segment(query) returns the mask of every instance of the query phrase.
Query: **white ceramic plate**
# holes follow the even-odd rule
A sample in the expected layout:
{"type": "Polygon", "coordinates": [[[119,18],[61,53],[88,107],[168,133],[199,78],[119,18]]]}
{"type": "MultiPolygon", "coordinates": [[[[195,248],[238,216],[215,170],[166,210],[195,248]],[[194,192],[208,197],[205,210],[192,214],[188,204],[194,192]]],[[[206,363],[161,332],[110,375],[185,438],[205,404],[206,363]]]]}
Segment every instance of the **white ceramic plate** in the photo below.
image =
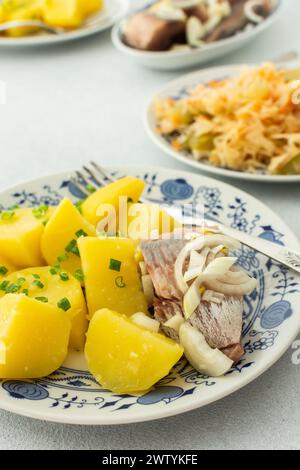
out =
{"type": "MultiPolygon", "coordinates": [[[[42,420],[76,424],[120,424],[157,419],[185,412],[211,403],[239,389],[260,375],[279,359],[297,335],[300,324],[299,300],[300,296],[300,276],[281,267],[277,263],[245,247],[237,254],[240,266],[258,279],[259,286],[255,292],[245,298],[245,307],[243,323],[243,340],[245,354],[239,363],[222,378],[211,378],[198,373],[183,360],[162,380],[150,391],[139,395],[114,394],[98,385],[86,368],[83,353],[70,355],[63,367],[49,377],[33,380],[0,380],[0,407],[6,410],[42,420]]],[[[236,188],[206,177],[189,173],[155,168],[123,168],[119,170],[111,170],[114,176],[129,174],[141,177],[146,183],[145,195],[151,201],[159,203],[186,203],[203,204],[206,215],[231,226],[279,244],[286,244],[298,249],[297,239],[277,215],[256,199],[236,188]]],[[[1,193],[0,198],[0,208],[18,204],[23,207],[45,204],[56,205],[65,195],[75,201],[82,196],[70,182],[70,174],[59,174],[18,185],[1,193]]]]}
{"type": "Polygon", "coordinates": [[[96,14],[89,17],[81,27],[75,30],[65,32],[57,35],[44,33],[16,38],[5,37],[1,36],[0,39],[0,46],[34,46],[51,44],[69,41],[78,39],[98,33],[111,27],[114,23],[118,21],[128,12],[129,0],[105,0],[105,6],[103,10],[96,14]]]}
{"type": "Polygon", "coordinates": [[[201,48],[188,51],[164,51],[160,52],[142,51],[127,46],[122,40],[122,28],[123,20],[115,25],[112,31],[112,40],[116,48],[133,60],[140,64],[154,69],[171,70],[186,68],[209,62],[224,56],[244,46],[255,39],[259,35],[269,28],[280,16],[283,3],[282,0],[277,0],[278,4],[272,15],[260,24],[251,30],[239,33],[232,37],[209,44],[201,48]]]}
{"type": "MultiPolygon", "coordinates": [[[[186,92],[193,88],[200,83],[207,83],[213,80],[217,80],[238,75],[246,65],[230,65],[226,66],[209,68],[181,76],[181,77],[170,82],[152,96],[147,104],[144,119],[145,129],[151,140],[165,153],[173,157],[187,165],[202,171],[226,177],[273,183],[277,183],[300,182],[300,175],[274,175],[259,173],[242,172],[214,166],[207,162],[195,160],[189,153],[185,152],[176,151],[165,138],[156,132],[156,121],[154,113],[154,99],[158,97],[163,98],[169,96],[179,98],[184,96],[186,92]]],[[[287,68],[289,66],[283,65],[287,68]]]]}

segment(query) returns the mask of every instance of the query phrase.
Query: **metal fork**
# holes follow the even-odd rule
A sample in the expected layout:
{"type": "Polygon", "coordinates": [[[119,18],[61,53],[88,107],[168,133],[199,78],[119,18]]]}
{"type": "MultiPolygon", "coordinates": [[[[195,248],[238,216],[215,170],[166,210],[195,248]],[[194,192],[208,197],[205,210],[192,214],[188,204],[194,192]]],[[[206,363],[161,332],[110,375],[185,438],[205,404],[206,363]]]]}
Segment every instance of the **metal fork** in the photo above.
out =
{"type": "Polygon", "coordinates": [[[27,27],[39,28],[40,29],[52,34],[60,34],[66,31],[65,29],[58,27],[53,27],[47,24],[40,20],[13,20],[15,21],[11,21],[0,24],[0,32],[4,32],[14,28],[27,27]]]}
{"type": "MultiPolygon", "coordinates": [[[[280,246],[275,243],[270,242],[258,237],[253,236],[219,223],[206,217],[204,218],[195,217],[192,210],[187,213],[187,206],[173,204],[163,206],[163,210],[178,222],[189,226],[202,227],[204,226],[210,230],[219,233],[232,237],[239,241],[243,244],[263,254],[300,274],[300,253],[292,249],[280,246]]],[[[93,161],[88,165],[83,166],[82,171],[76,171],[76,176],[69,178],[73,185],[86,197],[90,195],[90,188],[91,182],[96,187],[102,187],[117,180],[116,178],[112,177],[110,173],[97,163],[93,161]]],[[[149,200],[141,196],[140,202],[149,204],[149,200]]]]}

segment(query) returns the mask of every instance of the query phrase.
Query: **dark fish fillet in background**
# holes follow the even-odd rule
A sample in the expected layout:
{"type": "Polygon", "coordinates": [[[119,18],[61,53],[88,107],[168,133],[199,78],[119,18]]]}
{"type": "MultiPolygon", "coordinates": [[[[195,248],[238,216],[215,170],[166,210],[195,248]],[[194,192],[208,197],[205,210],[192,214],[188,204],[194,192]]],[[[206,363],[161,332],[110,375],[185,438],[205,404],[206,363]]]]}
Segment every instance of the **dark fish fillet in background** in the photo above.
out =
{"type": "MultiPolygon", "coordinates": [[[[161,328],[166,334],[174,339],[179,340],[174,331],[163,326],[164,323],[178,313],[183,316],[182,299],[181,291],[178,289],[174,275],[174,264],[179,253],[188,241],[182,240],[149,240],[141,243],[141,249],[143,254],[147,269],[150,275],[154,286],[156,297],[154,303],[155,318],[161,323],[161,328]]],[[[221,350],[231,359],[236,363],[244,353],[241,341],[243,302],[243,297],[225,297],[221,304],[202,302],[192,316],[190,317],[189,322],[201,332],[210,346],[221,350]]]]}

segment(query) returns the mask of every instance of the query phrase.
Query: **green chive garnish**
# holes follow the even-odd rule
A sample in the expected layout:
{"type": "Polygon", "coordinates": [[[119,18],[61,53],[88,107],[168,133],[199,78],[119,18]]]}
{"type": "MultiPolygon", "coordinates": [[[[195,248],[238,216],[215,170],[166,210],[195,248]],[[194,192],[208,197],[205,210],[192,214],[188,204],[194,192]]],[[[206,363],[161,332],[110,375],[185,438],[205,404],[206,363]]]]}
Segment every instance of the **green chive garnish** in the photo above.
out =
{"type": "Polygon", "coordinates": [[[86,199],[82,199],[80,200],[75,203],[75,207],[77,208],[80,213],[82,213],[82,206],[85,200],[86,199]]]}
{"type": "Polygon", "coordinates": [[[77,269],[74,274],[75,277],[78,281],[83,282],[84,280],[84,274],[82,270],[83,269],[77,269]]]}
{"type": "Polygon", "coordinates": [[[0,285],[0,290],[5,291],[6,291],[6,290],[9,285],[9,281],[5,280],[7,281],[3,281],[0,285]]]}
{"type": "Polygon", "coordinates": [[[48,303],[48,298],[43,296],[39,296],[41,297],[35,297],[35,299],[39,301],[44,303],[48,303]]]}
{"type": "Polygon", "coordinates": [[[59,308],[65,311],[68,311],[71,307],[70,300],[69,302],[68,298],[62,298],[57,304],[58,308],[59,308]]]}
{"type": "Polygon", "coordinates": [[[126,287],[126,283],[124,281],[123,276],[120,276],[116,277],[115,281],[115,285],[119,288],[124,288],[126,287]]]}
{"type": "Polygon", "coordinates": [[[81,229],[79,230],[74,234],[79,238],[82,237],[86,237],[88,235],[83,229],[81,229]]]}
{"type": "Polygon", "coordinates": [[[57,268],[53,267],[51,267],[50,270],[49,269],[51,275],[55,275],[59,273],[58,272],[57,268]]]}
{"type": "Polygon", "coordinates": [[[13,283],[7,286],[6,290],[5,290],[7,294],[10,294],[19,292],[21,288],[21,286],[18,282],[14,282],[16,283],[13,283]]]}
{"type": "Polygon", "coordinates": [[[86,189],[90,194],[91,192],[91,194],[95,192],[96,190],[95,186],[89,183],[89,184],[86,185],[86,189]]]}
{"type": "Polygon", "coordinates": [[[120,272],[121,266],[121,261],[117,260],[111,258],[109,264],[109,269],[112,270],[120,272]]]}
{"type": "Polygon", "coordinates": [[[40,275],[36,274],[32,274],[32,275],[34,278],[35,279],[40,279],[40,275]]]}
{"type": "Polygon", "coordinates": [[[29,294],[29,290],[27,289],[23,289],[22,292],[24,295],[28,296],[29,294]]]}
{"type": "Polygon", "coordinates": [[[44,288],[44,284],[39,280],[35,280],[33,283],[35,286],[41,289],[42,289],[44,288]]]}
{"type": "Polygon", "coordinates": [[[65,248],[65,250],[67,253],[71,253],[70,252],[76,255],[76,256],[80,256],[77,244],[77,242],[74,238],[73,240],[71,240],[65,248]]]}
{"type": "Polygon", "coordinates": [[[68,256],[67,254],[63,254],[65,255],[61,255],[57,257],[58,262],[62,262],[67,261],[69,257],[68,256]]]}
{"type": "Polygon", "coordinates": [[[60,272],[59,275],[61,280],[63,281],[67,281],[69,280],[69,276],[67,272],[60,272]]]}
{"type": "Polygon", "coordinates": [[[4,266],[0,266],[0,275],[6,275],[8,273],[8,269],[4,266]]]}
{"type": "Polygon", "coordinates": [[[33,209],[32,211],[34,216],[38,219],[43,218],[46,214],[49,208],[50,207],[46,205],[42,205],[38,207],[33,209]]]}
{"type": "Polygon", "coordinates": [[[45,220],[41,223],[45,226],[46,226],[49,220],[50,219],[47,219],[45,220]]]}
{"type": "Polygon", "coordinates": [[[13,211],[10,210],[2,212],[0,216],[2,221],[9,221],[14,218],[15,212],[13,211]]]}

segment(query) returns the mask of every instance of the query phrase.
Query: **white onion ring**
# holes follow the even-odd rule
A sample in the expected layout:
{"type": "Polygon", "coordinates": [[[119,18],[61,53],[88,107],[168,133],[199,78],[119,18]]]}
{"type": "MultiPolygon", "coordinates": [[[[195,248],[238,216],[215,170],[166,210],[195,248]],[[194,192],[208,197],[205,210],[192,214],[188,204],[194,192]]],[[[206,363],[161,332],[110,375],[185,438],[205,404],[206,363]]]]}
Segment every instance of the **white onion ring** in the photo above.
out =
{"type": "Polygon", "coordinates": [[[251,293],[257,286],[257,282],[255,278],[251,278],[246,282],[238,285],[228,284],[224,283],[216,279],[208,279],[204,281],[205,286],[209,289],[223,294],[229,296],[243,296],[251,293]]]}
{"type": "Polygon", "coordinates": [[[218,277],[217,276],[217,280],[225,284],[238,285],[245,283],[251,279],[245,272],[241,271],[237,271],[233,272],[234,271],[228,271],[225,275],[218,277]]]}
{"type": "Polygon", "coordinates": [[[248,0],[245,5],[244,8],[244,13],[247,18],[252,22],[258,24],[264,21],[264,17],[261,16],[257,14],[254,10],[255,7],[258,6],[262,6],[262,2],[259,0],[248,0]]]}

